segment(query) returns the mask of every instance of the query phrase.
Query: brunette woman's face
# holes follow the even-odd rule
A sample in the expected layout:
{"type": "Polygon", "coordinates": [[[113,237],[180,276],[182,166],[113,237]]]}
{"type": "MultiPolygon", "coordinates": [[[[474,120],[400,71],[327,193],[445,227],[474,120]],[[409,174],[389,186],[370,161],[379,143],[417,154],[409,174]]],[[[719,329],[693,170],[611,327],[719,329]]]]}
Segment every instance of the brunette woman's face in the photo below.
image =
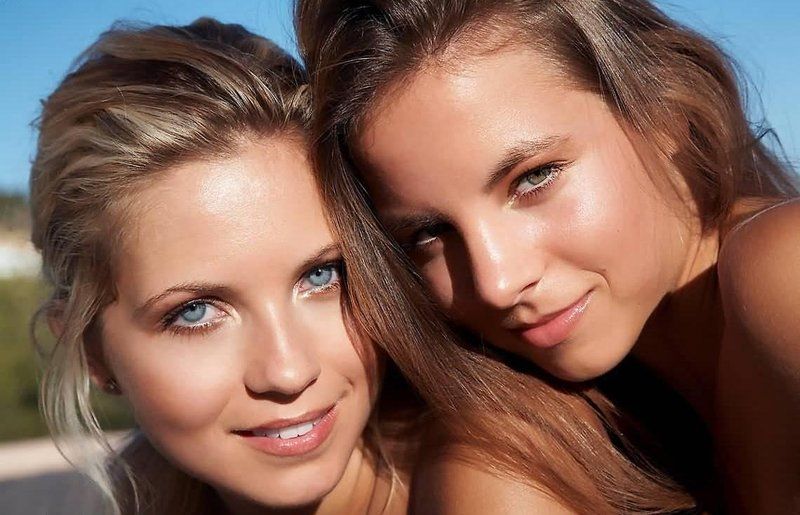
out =
{"type": "Polygon", "coordinates": [[[686,257],[684,219],[653,184],[636,149],[640,148],[598,95],[568,86],[551,64],[533,51],[514,49],[452,63],[445,68],[433,64],[416,73],[410,80],[385,93],[370,112],[358,141],[357,153],[379,214],[419,268],[437,299],[451,316],[495,344],[529,359],[559,378],[575,381],[593,378],[611,369],[631,350],[646,321],[664,295],[678,283],[686,257]]]}
{"type": "Polygon", "coordinates": [[[117,266],[117,300],[104,311],[102,339],[105,364],[132,404],[138,424],[155,446],[175,465],[217,489],[225,499],[267,506],[299,506],[319,500],[336,486],[354,456],[374,400],[373,385],[364,363],[375,366],[373,351],[366,348],[363,362],[343,323],[340,301],[339,254],[326,223],[302,145],[288,140],[272,138],[245,144],[233,157],[212,161],[197,161],[173,168],[137,196],[129,215],[134,232],[121,250],[117,266]]]}

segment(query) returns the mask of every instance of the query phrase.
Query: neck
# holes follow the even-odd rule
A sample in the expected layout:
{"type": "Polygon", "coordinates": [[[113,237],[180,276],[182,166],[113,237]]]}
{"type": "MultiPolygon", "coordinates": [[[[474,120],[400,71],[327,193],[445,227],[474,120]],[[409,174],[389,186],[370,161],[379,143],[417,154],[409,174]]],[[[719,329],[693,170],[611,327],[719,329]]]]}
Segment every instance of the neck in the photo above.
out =
{"type": "Polygon", "coordinates": [[[724,323],[717,282],[716,265],[719,247],[718,234],[714,232],[696,238],[690,247],[684,266],[673,290],[667,294],[649,319],[634,349],[634,355],[645,365],[686,399],[710,427],[712,422],[714,397],[719,349],[724,323]]]}
{"type": "Polygon", "coordinates": [[[319,502],[305,506],[281,508],[272,508],[228,496],[221,495],[227,515],[369,515],[383,513],[399,513],[404,510],[407,502],[405,496],[395,494],[392,490],[391,478],[384,474],[379,474],[378,466],[373,457],[364,448],[362,441],[353,452],[341,478],[335,487],[319,502]]]}

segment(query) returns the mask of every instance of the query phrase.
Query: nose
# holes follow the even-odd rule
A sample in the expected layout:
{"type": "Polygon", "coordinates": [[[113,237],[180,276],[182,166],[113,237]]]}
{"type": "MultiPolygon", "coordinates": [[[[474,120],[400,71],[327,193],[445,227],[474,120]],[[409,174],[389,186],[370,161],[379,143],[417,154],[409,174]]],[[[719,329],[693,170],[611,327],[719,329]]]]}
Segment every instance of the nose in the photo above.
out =
{"type": "Polygon", "coordinates": [[[300,324],[292,320],[291,314],[274,306],[269,306],[262,323],[256,325],[255,333],[251,338],[249,357],[245,375],[245,384],[248,390],[256,394],[276,394],[282,397],[292,397],[300,394],[315,382],[321,373],[321,364],[315,347],[303,330],[300,324]]]}
{"type": "Polygon", "coordinates": [[[502,221],[492,221],[484,219],[477,222],[471,231],[465,231],[464,238],[471,268],[474,293],[482,303],[496,309],[508,309],[518,303],[521,295],[524,291],[538,283],[544,267],[540,249],[531,248],[529,238],[520,237],[519,227],[506,228],[502,221]]]}

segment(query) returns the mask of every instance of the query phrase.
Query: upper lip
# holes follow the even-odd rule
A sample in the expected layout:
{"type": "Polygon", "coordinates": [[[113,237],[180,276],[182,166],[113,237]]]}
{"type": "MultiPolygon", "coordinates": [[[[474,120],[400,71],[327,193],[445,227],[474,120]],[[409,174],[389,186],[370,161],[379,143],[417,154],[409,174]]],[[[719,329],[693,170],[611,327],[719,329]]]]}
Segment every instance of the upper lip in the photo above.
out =
{"type": "Polygon", "coordinates": [[[523,320],[520,318],[513,319],[511,323],[507,324],[508,328],[514,331],[523,331],[544,325],[570,309],[583,300],[587,294],[583,294],[579,298],[563,308],[535,318],[531,320],[523,320]]]}
{"type": "Polygon", "coordinates": [[[270,421],[259,425],[236,431],[237,432],[249,432],[271,430],[282,429],[288,427],[313,421],[322,417],[334,408],[336,404],[332,404],[325,408],[307,412],[297,417],[276,419],[270,421]]]}

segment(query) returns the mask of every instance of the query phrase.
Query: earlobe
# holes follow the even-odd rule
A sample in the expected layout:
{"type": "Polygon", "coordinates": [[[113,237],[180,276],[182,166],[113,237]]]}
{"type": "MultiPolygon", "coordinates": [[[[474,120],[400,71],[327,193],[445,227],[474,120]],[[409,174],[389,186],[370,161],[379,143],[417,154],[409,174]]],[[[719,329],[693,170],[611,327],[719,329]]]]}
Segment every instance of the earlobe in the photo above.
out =
{"type": "Polygon", "coordinates": [[[116,395],[121,395],[121,390],[115,379],[113,377],[109,377],[104,383],[102,387],[103,391],[109,394],[116,395]]]}
{"type": "Polygon", "coordinates": [[[111,372],[106,365],[90,355],[87,356],[90,378],[95,387],[110,395],[121,395],[122,392],[116,380],[111,372]]]}
{"type": "MultiPolygon", "coordinates": [[[[106,365],[101,346],[96,335],[89,335],[89,341],[84,342],[86,352],[90,378],[94,386],[106,393],[113,395],[121,395],[121,390],[116,380],[106,365]]],[[[57,309],[51,309],[47,317],[47,322],[50,332],[59,340],[66,329],[63,319],[63,310],[57,309]]],[[[95,331],[89,331],[90,334],[95,331]]]]}
{"type": "Polygon", "coordinates": [[[102,345],[102,336],[100,326],[97,320],[91,323],[84,336],[83,344],[84,346],[90,378],[95,387],[108,394],[113,395],[121,395],[122,391],[112,371],[108,365],[102,345]]]}
{"type": "Polygon", "coordinates": [[[46,317],[48,328],[51,333],[56,339],[60,338],[64,331],[63,312],[59,307],[47,309],[46,317]]]}

